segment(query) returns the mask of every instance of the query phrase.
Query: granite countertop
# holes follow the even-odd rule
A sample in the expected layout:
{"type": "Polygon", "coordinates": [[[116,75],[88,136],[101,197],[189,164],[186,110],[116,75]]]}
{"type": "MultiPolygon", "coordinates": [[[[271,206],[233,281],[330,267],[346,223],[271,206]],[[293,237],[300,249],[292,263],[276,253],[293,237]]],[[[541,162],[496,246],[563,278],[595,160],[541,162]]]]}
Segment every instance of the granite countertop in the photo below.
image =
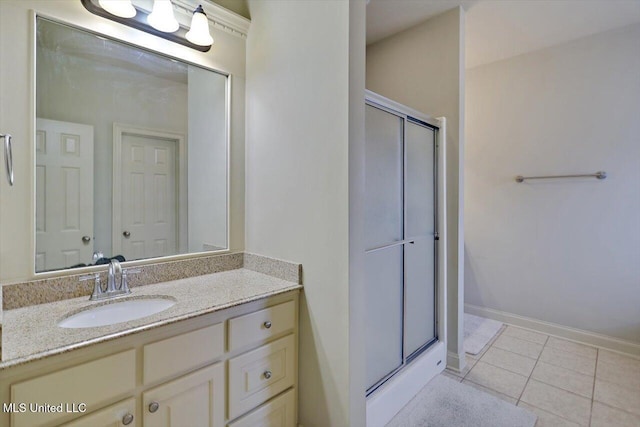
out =
{"type": "Polygon", "coordinates": [[[301,289],[302,285],[244,268],[232,270],[132,288],[132,293],[117,300],[140,297],[163,296],[176,300],[176,304],[160,313],[123,323],[100,327],[71,329],[56,326],[60,320],[87,307],[104,304],[105,302],[89,301],[87,297],[76,298],[4,311],[2,355],[3,359],[0,363],[0,370],[6,368],[105,341],[205,314],[290,291],[301,289]]]}

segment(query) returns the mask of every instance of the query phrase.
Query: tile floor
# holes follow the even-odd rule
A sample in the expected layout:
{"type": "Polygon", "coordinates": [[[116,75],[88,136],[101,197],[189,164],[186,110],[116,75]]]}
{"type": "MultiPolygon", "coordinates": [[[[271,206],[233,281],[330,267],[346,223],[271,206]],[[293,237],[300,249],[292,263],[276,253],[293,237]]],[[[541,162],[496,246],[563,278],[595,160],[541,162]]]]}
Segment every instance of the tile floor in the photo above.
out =
{"type": "Polygon", "coordinates": [[[566,426],[605,427],[640,427],[640,359],[629,357],[616,353],[511,326],[504,326],[478,355],[472,356],[467,354],[467,366],[463,372],[446,370],[444,374],[461,382],[483,390],[507,401],[532,411],[538,416],[536,427],[562,427],[566,426]]]}

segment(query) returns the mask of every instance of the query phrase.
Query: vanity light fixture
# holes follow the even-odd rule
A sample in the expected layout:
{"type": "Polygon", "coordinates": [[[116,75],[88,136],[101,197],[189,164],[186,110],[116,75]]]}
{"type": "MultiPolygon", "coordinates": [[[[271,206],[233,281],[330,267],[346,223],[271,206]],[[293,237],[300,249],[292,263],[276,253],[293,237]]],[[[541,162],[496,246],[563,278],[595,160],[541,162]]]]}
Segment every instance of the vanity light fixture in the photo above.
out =
{"type": "Polygon", "coordinates": [[[197,45],[204,46],[208,46],[212,45],[213,41],[209,31],[208,20],[201,5],[199,5],[196,9],[193,14],[190,30],[186,34],[186,39],[197,45]]]}
{"type": "Polygon", "coordinates": [[[99,4],[103,9],[112,14],[119,17],[126,18],[131,18],[135,16],[137,12],[130,0],[99,0],[99,4]]]}
{"type": "Polygon", "coordinates": [[[147,20],[150,25],[157,30],[167,33],[172,33],[179,29],[179,24],[174,15],[173,8],[170,0],[154,0],[152,13],[148,15],[147,20]]]}
{"type": "Polygon", "coordinates": [[[137,29],[194,49],[203,52],[208,52],[214,40],[209,33],[209,23],[202,6],[198,6],[194,11],[190,30],[181,26],[175,18],[172,4],[170,0],[154,0],[153,8],[150,13],[133,5],[130,0],[80,0],[84,7],[91,13],[137,29]]]}

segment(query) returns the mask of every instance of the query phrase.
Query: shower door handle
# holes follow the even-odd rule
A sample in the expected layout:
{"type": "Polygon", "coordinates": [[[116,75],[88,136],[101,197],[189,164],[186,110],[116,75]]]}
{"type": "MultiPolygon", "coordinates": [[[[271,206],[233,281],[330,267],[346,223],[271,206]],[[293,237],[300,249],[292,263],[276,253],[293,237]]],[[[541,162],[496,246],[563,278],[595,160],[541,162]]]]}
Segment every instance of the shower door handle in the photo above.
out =
{"type": "Polygon", "coordinates": [[[9,134],[0,134],[0,138],[4,138],[4,153],[5,161],[6,175],[9,185],[12,186],[14,185],[14,173],[13,169],[12,148],[12,136],[9,134]]]}
{"type": "Polygon", "coordinates": [[[366,253],[368,253],[384,249],[387,249],[392,247],[399,246],[407,244],[415,244],[415,239],[407,239],[399,241],[398,241],[388,244],[380,246],[365,250],[366,253]]]}

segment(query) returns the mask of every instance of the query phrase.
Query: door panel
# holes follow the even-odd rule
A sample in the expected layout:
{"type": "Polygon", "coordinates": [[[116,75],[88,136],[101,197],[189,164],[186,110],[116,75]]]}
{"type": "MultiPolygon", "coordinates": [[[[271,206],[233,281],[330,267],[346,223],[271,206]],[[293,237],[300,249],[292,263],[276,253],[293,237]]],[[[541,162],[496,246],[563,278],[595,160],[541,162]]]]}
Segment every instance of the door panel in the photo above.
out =
{"type": "Polygon", "coordinates": [[[406,356],[410,355],[424,345],[435,338],[435,295],[433,262],[434,258],[434,239],[430,236],[426,238],[419,238],[414,240],[414,244],[405,245],[405,346],[406,356]]]}
{"type": "Polygon", "coordinates": [[[177,206],[176,141],[148,136],[122,133],[122,162],[121,215],[122,221],[120,233],[122,255],[128,260],[177,254],[177,206]]]}
{"type": "Polygon", "coordinates": [[[405,239],[411,239],[415,242],[405,246],[405,350],[407,357],[435,337],[435,245],[434,241],[435,221],[435,197],[434,160],[435,134],[434,130],[407,121],[405,140],[406,159],[405,168],[405,214],[406,220],[405,239]]]}
{"type": "Polygon", "coordinates": [[[368,252],[365,259],[366,283],[366,317],[365,321],[366,335],[365,334],[367,359],[366,374],[367,388],[371,387],[402,364],[403,358],[402,348],[403,332],[403,251],[402,246],[394,246],[389,248],[368,252]]]}
{"type": "Polygon", "coordinates": [[[434,231],[434,152],[435,134],[433,130],[407,121],[406,125],[406,176],[405,189],[406,221],[405,238],[409,238],[428,235],[432,236],[434,231]]]}
{"type": "Polygon", "coordinates": [[[195,426],[224,427],[225,392],[224,381],[224,368],[222,363],[215,364],[179,378],[142,393],[143,407],[143,427],[172,427],[195,426]]]}
{"type": "Polygon", "coordinates": [[[36,272],[68,267],[82,263],[88,264],[92,263],[93,247],[93,126],[38,118],[36,124],[36,272]]]}
{"type": "Polygon", "coordinates": [[[366,216],[365,220],[366,240],[365,244],[367,249],[402,240],[403,217],[402,206],[402,119],[394,115],[374,107],[366,106],[366,169],[365,196],[366,216]]]}

